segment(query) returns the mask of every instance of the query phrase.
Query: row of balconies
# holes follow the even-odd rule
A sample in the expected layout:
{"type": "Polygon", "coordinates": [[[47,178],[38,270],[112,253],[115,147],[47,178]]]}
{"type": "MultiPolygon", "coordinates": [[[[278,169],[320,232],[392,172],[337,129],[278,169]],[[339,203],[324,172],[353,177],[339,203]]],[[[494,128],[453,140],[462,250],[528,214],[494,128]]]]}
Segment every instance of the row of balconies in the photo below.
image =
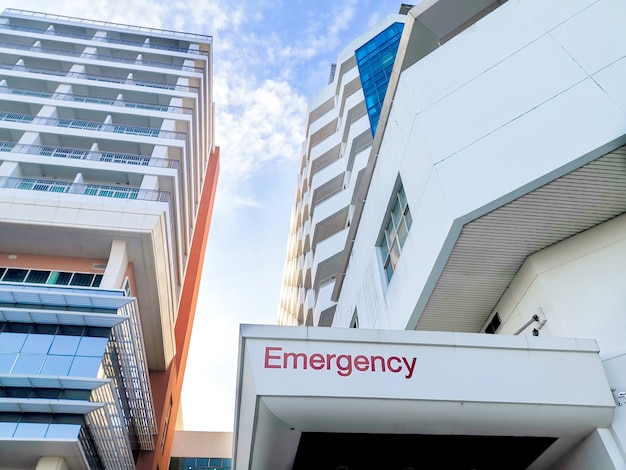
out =
{"type": "Polygon", "coordinates": [[[185,64],[184,58],[178,58],[177,63],[171,62],[165,62],[161,60],[147,59],[145,54],[138,52],[133,52],[133,56],[129,57],[125,57],[120,55],[109,55],[98,52],[97,47],[88,47],[87,50],[93,50],[93,52],[76,50],[60,47],[64,44],[56,44],[49,41],[38,41],[22,44],[9,40],[14,38],[0,35],[0,49],[12,50],[30,53],[34,56],[41,54],[53,55],[60,58],[65,57],[77,58],[136,65],[148,67],[164,68],[189,72],[202,73],[204,68],[185,64]]]}
{"type": "Polygon", "coordinates": [[[124,69],[100,66],[90,72],[91,68],[87,64],[77,69],[72,66],[69,70],[63,69],[63,63],[51,59],[27,57],[16,59],[5,54],[0,54],[0,69],[3,70],[3,75],[9,75],[18,77],[29,76],[26,74],[35,74],[46,75],[45,80],[56,81],[68,83],[67,79],[74,81],[91,81],[152,88],[175,91],[197,93],[199,88],[187,84],[179,83],[177,78],[172,82],[163,74],[148,73],[147,76],[154,78],[157,74],[162,80],[144,79],[137,74],[124,69]]]}
{"type": "Polygon", "coordinates": [[[334,303],[330,300],[339,258],[345,246],[347,234],[347,224],[350,204],[356,178],[351,178],[353,157],[344,158],[345,154],[354,156],[353,142],[369,125],[368,119],[361,119],[365,114],[363,93],[355,93],[361,90],[357,67],[352,67],[336,77],[333,88],[337,87],[337,79],[341,83],[339,95],[334,97],[332,103],[340,103],[339,109],[335,106],[330,107],[331,100],[327,99],[309,114],[308,131],[308,148],[302,150],[303,157],[296,195],[296,201],[286,269],[291,273],[284,281],[283,290],[282,317],[295,319],[297,324],[317,325],[325,310],[334,308],[334,303]]]}
{"type": "Polygon", "coordinates": [[[9,152],[55,158],[63,158],[75,160],[84,160],[107,163],[116,163],[128,165],[134,165],[177,169],[179,164],[178,160],[141,155],[117,152],[103,151],[92,149],[89,150],[45,145],[23,144],[5,141],[0,141],[0,152],[9,152]]]}
{"type": "Polygon", "coordinates": [[[69,129],[79,129],[85,131],[89,131],[106,132],[118,134],[126,134],[138,136],[182,140],[186,139],[186,133],[159,128],[120,124],[113,123],[111,115],[107,115],[103,122],[91,121],[79,119],[42,117],[30,114],[26,114],[15,112],[0,112],[0,119],[3,123],[3,127],[8,128],[14,127],[12,123],[19,124],[16,128],[27,129],[23,125],[36,126],[50,126],[69,129]]]}
{"type": "MultiPolygon", "coordinates": [[[[103,92],[100,88],[99,95],[83,95],[72,93],[52,92],[45,90],[41,90],[22,88],[9,86],[6,78],[0,81],[0,92],[22,97],[31,102],[30,98],[36,98],[37,102],[41,103],[40,97],[47,100],[54,100],[79,103],[86,103],[90,105],[101,105],[135,109],[182,114],[192,114],[192,108],[152,102],[125,99],[124,95],[118,93],[114,96],[108,97],[103,96],[103,92]]],[[[6,77],[12,82],[15,77],[6,77]]],[[[18,84],[21,80],[15,80],[18,84]]]]}
{"type": "Polygon", "coordinates": [[[29,36],[42,35],[83,40],[94,40],[126,46],[149,48],[179,52],[198,52],[198,45],[187,41],[195,41],[209,44],[213,41],[211,36],[199,34],[180,32],[112,23],[102,21],[71,18],[63,16],[12,9],[8,9],[3,13],[13,17],[1,19],[0,28],[14,31],[27,33],[29,36]],[[177,39],[161,38],[146,39],[144,34],[154,34],[152,33],[172,35],[177,39]],[[60,20],[84,23],[84,27],[64,24],[50,24],[60,20]],[[92,31],[97,27],[114,28],[114,31],[98,31],[94,34],[86,31],[92,31]]]}

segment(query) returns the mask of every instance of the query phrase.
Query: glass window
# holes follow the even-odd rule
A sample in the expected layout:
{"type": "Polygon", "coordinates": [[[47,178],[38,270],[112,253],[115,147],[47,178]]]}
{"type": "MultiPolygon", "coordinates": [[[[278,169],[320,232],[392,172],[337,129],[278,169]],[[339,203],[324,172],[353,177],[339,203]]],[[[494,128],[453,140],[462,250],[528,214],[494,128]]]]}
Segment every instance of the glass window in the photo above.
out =
{"type": "Polygon", "coordinates": [[[62,355],[75,355],[81,338],[78,336],[56,335],[49,350],[49,354],[62,355]]]}
{"type": "Polygon", "coordinates": [[[48,427],[48,423],[40,423],[20,422],[15,430],[14,437],[21,437],[30,438],[45,437],[48,427]]]}
{"type": "Polygon", "coordinates": [[[391,209],[387,219],[380,246],[380,251],[383,262],[383,266],[388,282],[392,276],[398,261],[404,244],[407,238],[410,227],[412,223],[412,219],[405,193],[401,184],[393,199],[391,209]]]}
{"type": "Polygon", "coordinates": [[[87,356],[102,357],[104,353],[108,339],[100,337],[91,337],[85,336],[81,338],[76,355],[87,356]]]}
{"type": "Polygon", "coordinates": [[[53,271],[50,276],[48,280],[48,284],[63,285],[69,285],[72,274],[71,272],[63,272],[53,271]]]}
{"type": "Polygon", "coordinates": [[[11,370],[15,361],[17,354],[0,353],[0,374],[8,374],[11,370]]]}
{"type": "Polygon", "coordinates": [[[46,283],[47,280],[50,274],[50,271],[34,270],[30,270],[27,277],[26,278],[25,282],[30,283],[46,283]]]}
{"type": "Polygon", "coordinates": [[[224,458],[223,460],[222,467],[225,468],[231,468],[232,466],[232,459],[230,458],[224,458]]]}
{"type": "Polygon", "coordinates": [[[22,333],[2,332],[0,335],[0,352],[11,352],[16,353],[20,351],[26,339],[27,335],[22,333]]]}
{"type": "Polygon", "coordinates": [[[17,426],[17,422],[0,422],[0,437],[13,437],[13,435],[17,426]]]}
{"type": "Polygon", "coordinates": [[[77,438],[79,434],[81,428],[81,424],[71,424],[53,423],[49,425],[46,435],[46,437],[51,438],[77,438]]]}
{"type": "Polygon", "coordinates": [[[204,467],[208,467],[209,465],[209,459],[207,458],[197,458],[196,461],[196,466],[204,467]]]}
{"type": "Polygon", "coordinates": [[[84,357],[76,356],[74,360],[70,369],[69,376],[87,377],[96,377],[101,363],[101,358],[93,357],[84,357]]]}
{"type": "Polygon", "coordinates": [[[68,374],[72,364],[73,358],[72,356],[64,356],[48,355],[46,358],[42,368],[41,367],[40,375],[46,375],[65,376],[68,374]]]}
{"type": "Polygon", "coordinates": [[[44,334],[29,334],[23,346],[21,351],[25,353],[47,353],[54,338],[54,335],[44,334]]]}
{"type": "Polygon", "coordinates": [[[44,355],[26,354],[20,354],[15,362],[12,373],[15,374],[22,374],[35,375],[39,373],[45,357],[44,355]]]}
{"type": "Polygon", "coordinates": [[[70,285],[75,286],[91,286],[91,284],[93,280],[94,275],[92,274],[74,273],[74,275],[70,283],[70,285]]]}
{"type": "Polygon", "coordinates": [[[216,466],[221,467],[222,465],[222,459],[220,458],[211,458],[210,461],[210,466],[216,466]]]}
{"type": "Polygon", "coordinates": [[[2,280],[6,282],[23,282],[29,270],[23,269],[19,269],[9,268],[6,272],[4,277],[2,280]]]}

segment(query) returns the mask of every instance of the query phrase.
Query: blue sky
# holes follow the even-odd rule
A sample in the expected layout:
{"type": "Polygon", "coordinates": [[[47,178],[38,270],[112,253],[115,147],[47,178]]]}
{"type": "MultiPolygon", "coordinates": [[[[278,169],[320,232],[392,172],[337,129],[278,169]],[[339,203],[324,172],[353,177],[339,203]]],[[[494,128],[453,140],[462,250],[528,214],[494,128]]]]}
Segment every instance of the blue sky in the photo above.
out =
{"type": "Polygon", "coordinates": [[[326,85],[331,64],[342,47],[388,14],[397,13],[401,2],[386,0],[239,0],[103,0],[97,3],[78,0],[0,0],[0,9],[13,8],[144,26],[208,34],[214,37],[214,100],[216,108],[216,144],[221,147],[221,170],[198,307],[183,392],[183,415],[185,430],[232,431],[234,418],[235,384],[239,323],[275,323],[276,319],[291,211],[294,199],[300,147],[303,140],[307,101],[326,85]]]}

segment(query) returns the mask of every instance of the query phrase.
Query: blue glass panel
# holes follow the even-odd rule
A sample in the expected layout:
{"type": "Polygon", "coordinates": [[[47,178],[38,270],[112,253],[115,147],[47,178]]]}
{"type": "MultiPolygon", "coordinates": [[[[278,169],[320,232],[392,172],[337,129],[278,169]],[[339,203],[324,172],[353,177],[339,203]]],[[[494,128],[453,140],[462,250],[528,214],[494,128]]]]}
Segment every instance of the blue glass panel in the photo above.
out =
{"type": "Polygon", "coordinates": [[[232,458],[224,458],[223,460],[222,467],[225,468],[232,468],[232,458]]]}
{"type": "Polygon", "coordinates": [[[69,438],[74,439],[78,437],[80,431],[81,425],[79,424],[56,424],[54,423],[49,425],[46,435],[47,438],[69,438]]]}
{"type": "Polygon", "coordinates": [[[214,466],[221,467],[222,465],[222,459],[220,458],[211,458],[210,461],[210,466],[214,466]]]}
{"type": "Polygon", "coordinates": [[[400,23],[395,23],[382,32],[355,51],[359,74],[366,102],[366,106],[371,128],[372,136],[375,134],[385,94],[387,89],[404,24],[400,23]]]}
{"type": "Polygon", "coordinates": [[[49,355],[46,359],[42,368],[39,375],[53,375],[66,376],[69,372],[73,360],[73,356],[61,356],[49,355]]]}
{"type": "Polygon", "coordinates": [[[10,371],[14,363],[17,356],[17,354],[4,354],[0,353],[0,374],[8,374],[10,371]]]}
{"type": "Polygon", "coordinates": [[[29,334],[22,348],[22,352],[27,353],[47,353],[54,338],[54,335],[44,334],[29,334]]]}
{"type": "Polygon", "coordinates": [[[46,356],[42,355],[20,354],[17,359],[13,368],[12,374],[25,374],[34,375],[38,374],[41,367],[46,356]]]}
{"type": "Polygon", "coordinates": [[[54,339],[50,348],[49,353],[59,355],[75,355],[81,338],[77,336],[57,335],[54,339]]]}
{"type": "Polygon", "coordinates": [[[195,466],[195,458],[190,458],[188,457],[183,460],[183,465],[186,466],[195,466]]]}
{"type": "Polygon", "coordinates": [[[0,437],[12,437],[14,433],[17,426],[17,422],[0,422],[0,437]]]}
{"type": "Polygon", "coordinates": [[[76,356],[74,360],[70,369],[69,376],[85,377],[96,377],[101,362],[101,358],[93,357],[84,357],[76,356]]]}
{"type": "Polygon", "coordinates": [[[77,355],[84,356],[102,357],[104,353],[108,339],[99,337],[89,337],[85,336],[81,338],[79,346],[77,351],[77,355]]]}
{"type": "Polygon", "coordinates": [[[16,353],[20,351],[26,339],[27,335],[22,333],[1,332],[0,335],[0,352],[14,352],[16,353]]]}
{"type": "Polygon", "coordinates": [[[196,461],[196,466],[204,467],[208,467],[209,463],[209,459],[207,458],[197,458],[196,461]]]}
{"type": "Polygon", "coordinates": [[[47,423],[38,423],[22,422],[18,424],[16,431],[15,429],[14,437],[25,437],[29,438],[44,437],[48,428],[49,424],[47,423]]]}

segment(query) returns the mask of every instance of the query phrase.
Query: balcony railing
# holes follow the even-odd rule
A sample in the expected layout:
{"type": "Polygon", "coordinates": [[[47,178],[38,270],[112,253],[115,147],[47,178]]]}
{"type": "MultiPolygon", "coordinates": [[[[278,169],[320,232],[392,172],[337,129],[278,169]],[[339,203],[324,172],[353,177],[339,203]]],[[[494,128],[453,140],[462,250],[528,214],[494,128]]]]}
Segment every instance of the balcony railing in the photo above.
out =
{"type": "Polygon", "coordinates": [[[99,104],[130,108],[151,110],[184,114],[192,114],[192,108],[157,104],[124,100],[120,100],[95,96],[79,95],[74,94],[15,88],[1,87],[0,93],[4,92],[15,95],[72,101],[93,104],[99,104]]]}
{"type": "Polygon", "coordinates": [[[95,74],[91,74],[80,72],[68,72],[63,70],[59,70],[35,67],[12,64],[0,63],[0,69],[26,72],[31,73],[89,80],[130,85],[155,88],[197,93],[198,88],[190,86],[148,81],[137,80],[118,77],[95,74]]]}
{"type": "Polygon", "coordinates": [[[36,28],[7,24],[0,24],[0,29],[25,32],[44,35],[80,39],[88,41],[96,41],[135,47],[185,53],[209,55],[207,51],[197,50],[190,50],[189,48],[169,46],[165,45],[118,39],[114,38],[97,36],[74,33],[63,31],[58,31],[36,28]]]}
{"type": "Polygon", "coordinates": [[[0,141],[0,152],[13,152],[50,157],[54,157],[114,163],[176,169],[178,168],[178,160],[158,158],[148,156],[115,152],[99,151],[53,146],[26,144],[22,144],[6,141],[0,141]]]}
{"type": "Polygon", "coordinates": [[[68,50],[64,49],[43,48],[35,48],[29,45],[25,45],[14,43],[0,42],[0,48],[13,49],[13,50],[39,52],[56,56],[62,56],[91,59],[94,60],[103,60],[103,61],[146,66],[152,66],[160,68],[165,68],[182,71],[188,71],[201,73],[205,70],[201,67],[188,66],[180,64],[175,64],[157,61],[141,60],[116,56],[109,56],[101,54],[94,54],[68,50]]]}
{"type": "Polygon", "coordinates": [[[207,35],[154,28],[129,25],[96,20],[92,20],[72,17],[61,15],[50,14],[17,9],[7,8],[4,13],[26,17],[31,17],[37,19],[43,19],[49,21],[68,21],[80,23],[87,26],[101,26],[121,30],[127,30],[139,32],[145,34],[147,33],[168,35],[188,39],[195,39],[211,43],[212,37],[207,35]]]}
{"type": "Polygon", "coordinates": [[[6,113],[0,113],[0,121],[9,122],[15,122],[50,126],[93,131],[109,132],[142,136],[185,140],[186,134],[182,132],[171,131],[139,126],[133,126],[118,124],[107,124],[99,122],[76,119],[52,118],[47,118],[17,113],[4,112],[6,113]]]}
{"type": "Polygon", "coordinates": [[[113,186],[94,184],[75,183],[34,178],[0,177],[0,188],[18,189],[59,193],[66,193],[122,199],[143,200],[159,202],[170,202],[170,193],[166,191],[150,190],[135,188],[131,188],[120,186],[113,186]]]}

